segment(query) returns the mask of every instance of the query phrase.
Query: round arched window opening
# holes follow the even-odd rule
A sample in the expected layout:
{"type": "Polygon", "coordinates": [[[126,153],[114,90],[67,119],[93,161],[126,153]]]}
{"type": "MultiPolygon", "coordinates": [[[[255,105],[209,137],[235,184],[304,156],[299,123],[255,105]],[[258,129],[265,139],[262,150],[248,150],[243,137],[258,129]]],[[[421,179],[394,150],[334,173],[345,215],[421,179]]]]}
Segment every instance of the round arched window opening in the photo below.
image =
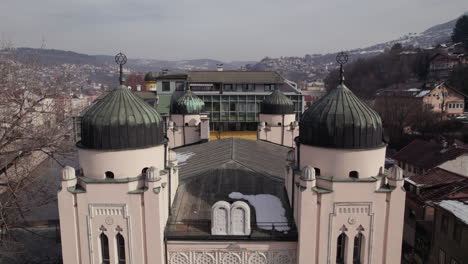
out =
{"type": "Polygon", "coordinates": [[[143,175],[141,176],[146,176],[146,175],[148,168],[149,167],[145,167],[145,169],[144,167],[141,174],[143,175]]]}
{"type": "Polygon", "coordinates": [[[185,123],[185,126],[189,126],[189,123],[185,123]]]}
{"type": "Polygon", "coordinates": [[[114,179],[114,173],[110,171],[106,171],[105,174],[106,179],[114,179]]]}
{"type": "Polygon", "coordinates": [[[280,122],[278,122],[278,126],[281,126],[283,124],[280,122]]]}
{"type": "Polygon", "coordinates": [[[320,176],[321,174],[319,173],[321,173],[319,168],[315,168],[314,167],[316,176],[320,176]]]}
{"type": "Polygon", "coordinates": [[[352,178],[358,178],[359,175],[357,171],[352,171],[349,173],[349,177],[352,178]]]}

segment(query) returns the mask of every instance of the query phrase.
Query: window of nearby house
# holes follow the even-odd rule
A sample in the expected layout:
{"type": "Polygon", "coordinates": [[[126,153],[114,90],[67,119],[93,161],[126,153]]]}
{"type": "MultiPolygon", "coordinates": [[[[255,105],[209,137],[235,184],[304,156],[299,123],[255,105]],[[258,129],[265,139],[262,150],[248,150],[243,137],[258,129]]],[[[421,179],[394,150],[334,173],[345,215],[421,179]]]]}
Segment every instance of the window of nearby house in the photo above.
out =
{"type": "Polygon", "coordinates": [[[234,85],[232,84],[224,84],[224,91],[236,91],[236,89],[234,85]]]}
{"type": "Polygon", "coordinates": [[[162,91],[170,91],[170,82],[168,81],[163,81],[162,84],[162,91]]]}
{"type": "Polygon", "coordinates": [[[255,90],[254,86],[245,84],[242,84],[241,86],[243,91],[248,91],[250,92],[255,91],[255,90]]]}
{"type": "Polygon", "coordinates": [[[267,91],[271,91],[275,90],[275,84],[265,84],[264,86],[264,90],[267,91]]]}
{"type": "Polygon", "coordinates": [[[461,241],[462,228],[461,224],[457,221],[456,220],[454,224],[453,235],[453,239],[458,243],[462,242],[461,241]]]}
{"type": "Polygon", "coordinates": [[[445,260],[446,256],[445,252],[441,249],[439,249],[438,262],[438,264],[445,264],[445,260]]]}
{"type": "Polygon", "coordinates": [[[446,215],[442,215],[441,219],[441,223],[440,228],[441,231],[446,233],[448,230],[448,216],[446,215]]]}
{"type": "Polygon", "coordinates": [[[184,91],[185,89],[185,83],[182,81],[177,81],[176,84],[176,91],[184,91]]]}

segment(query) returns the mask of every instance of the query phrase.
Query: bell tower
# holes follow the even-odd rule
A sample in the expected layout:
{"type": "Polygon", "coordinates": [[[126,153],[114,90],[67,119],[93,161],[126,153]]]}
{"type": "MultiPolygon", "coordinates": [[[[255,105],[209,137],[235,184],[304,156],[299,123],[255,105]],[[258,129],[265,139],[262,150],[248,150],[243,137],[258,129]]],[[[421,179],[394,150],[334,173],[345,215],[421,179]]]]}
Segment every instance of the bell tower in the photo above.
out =
{"type": "Polygon", "coordinates": [[[186,90],[181,96],[173,101],[171,105],[171,112],[170,119],[168,123],[167,135],[169,142],[169,147],[173,148],[181,146],[188,145],[200,142],[205,142],[209,140],[209,120],[208,116],[201,113],[204,107],[204,102],[196,95],[189,90],[186,90]]]}
{"type": "MultiPolygon", "coordinates": [[[[371,108],[352,93],[344,84],[343,70],[341,65],[341,80],[339,85],[305,112],[300,122],[300,133],[296,140],[296,151],[288,156],[289,164],[286,182],[299,232],[298,255],[298,263],[399,263],[401,251],[405,194],[403,188],[403,179],[401,175],[401,169],[395,166],[387,174],[384,170],[386,144],[382,141],[382,124],[380,116],[371,108]]],[[[346,55],[341,53],[338,61],[342,66],[346,55]]]]}
{"type": "Polygon", "coordinates": [[[265,98],[261,104],[261,110],[259,116],[258,139],[272,142],[281,145],[292,147],[294,146],[294,138],[299,134],[299,128],[295,118],[294,107],[294,103],[279,90],[275,90],[274,92],[265,98]]]}
{"type": "Polygon", "coordinates": [[[58,195],[58,201],[61,231],[63,263],[164,263],[165,253],[163,233],[171,205],[174,188],[171,183],[178,184],[177,163],[173,154],[168,155],[164,133],[163,120],[156,110],[135,95],[124,86],[119,86],[87,110],[81,121],[81,141],[77,142],[79,161],[79,168],[65,167],[62,174],[62,183],[58,195]]]}

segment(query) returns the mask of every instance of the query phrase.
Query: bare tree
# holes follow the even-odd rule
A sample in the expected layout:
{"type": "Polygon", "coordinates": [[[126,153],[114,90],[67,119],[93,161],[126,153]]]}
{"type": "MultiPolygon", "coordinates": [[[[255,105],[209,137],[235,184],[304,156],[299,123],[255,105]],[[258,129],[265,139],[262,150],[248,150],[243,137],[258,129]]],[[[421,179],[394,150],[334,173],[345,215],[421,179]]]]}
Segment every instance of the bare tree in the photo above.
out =
{"type": "Polygon", "coordinates": [[[40,65],[32,58],[28,64],[18,62],[15,58],[14,49],[0,49],[0,206],[0,229],[1,233],[0,246],[0,258],[13,258],[18,248],[16,239],[13,230],[21,226],[25,221],[25,216],[30,210],[49,203],[56,199],[56,195],[47,190],[48,184],[31,172],[46,159],[51,158],[58,161],[60,156],[67,154],[69,149],[68,138],[70,138],[72,125],[69,106],[65,100],[60,100],[60,90],[66,89],[67,85],[57,75],[51,74],[45,77],[40,65]]]}

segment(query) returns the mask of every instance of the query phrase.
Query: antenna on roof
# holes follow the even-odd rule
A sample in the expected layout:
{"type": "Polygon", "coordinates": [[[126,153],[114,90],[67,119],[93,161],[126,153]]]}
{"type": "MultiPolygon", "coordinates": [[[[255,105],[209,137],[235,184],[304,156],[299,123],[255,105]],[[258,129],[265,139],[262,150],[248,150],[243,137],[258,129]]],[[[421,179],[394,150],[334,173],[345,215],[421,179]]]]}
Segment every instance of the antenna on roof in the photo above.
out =
{"type": "Polygon", "coordinates": [[[340,64],[340,84],[344,84],[344,70],[343,65],[347,63],[348,61],[348,57],[347,53],[343,52],[339,52],[336,57],[336,61],[340,64]]]}
{"type": "Polygon", "coordinates": [[[115,61],[119,66],[119,79],[120,85],[123,85],[124,81],[123,74],[123,65],[126,64],[127,60],[127,59],[126,55],[120,52],[115,56],[115,61]]]}

